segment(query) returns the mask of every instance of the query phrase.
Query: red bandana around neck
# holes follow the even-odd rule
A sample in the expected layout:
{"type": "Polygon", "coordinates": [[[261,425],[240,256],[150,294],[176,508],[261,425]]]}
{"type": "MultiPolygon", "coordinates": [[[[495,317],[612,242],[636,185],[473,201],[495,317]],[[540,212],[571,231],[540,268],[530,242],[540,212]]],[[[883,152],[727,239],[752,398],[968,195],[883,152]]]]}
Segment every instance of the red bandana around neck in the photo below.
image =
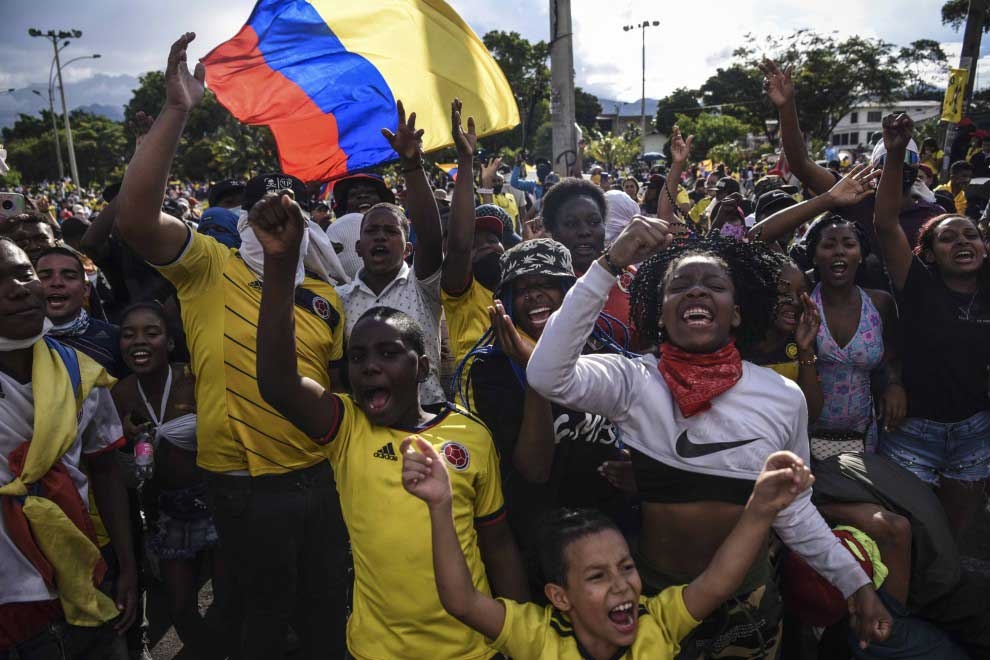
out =
{"type": "Polygon", "coordinates": [[[712,353],[690,353],[665,342],[661,345],[658,369],[674,397],[683,416],[690,417],[711,408],[711,400],[734,386],[742,377],[742,362],[740,354],[732,340],[726,346],[712,353]]]}

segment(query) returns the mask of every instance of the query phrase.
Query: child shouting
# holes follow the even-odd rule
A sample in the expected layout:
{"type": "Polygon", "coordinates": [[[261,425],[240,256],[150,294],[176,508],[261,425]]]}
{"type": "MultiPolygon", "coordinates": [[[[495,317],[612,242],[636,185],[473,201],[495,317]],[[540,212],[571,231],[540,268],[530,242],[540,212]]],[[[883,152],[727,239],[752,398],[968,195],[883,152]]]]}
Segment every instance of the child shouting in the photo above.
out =
{"type": "Polygon", "coordinates": [[[599,513],[585,510],[564,510],[543,528],[540,560],[546,580],[545,593],[551,605],[546,607],[493,598],[475,588],[454,528],[449,474],[433,445],[415,435],[402,441],[403,483],[407,491],[428,503],[433,539],[433,563],[440,600],[447,612],[493,641],[495,648],[516,660],[590,658],[597,660],[676,657],[680,642],[698,623],[735,592],[760,550],[776,515],[815,480],[801,458],[787,450],[770,454],[739,521],[719,549],[708,568],[688,585],[667,588],[653,598],[641,597],[641,581],[625,539],[613,523],[599,513]]]}

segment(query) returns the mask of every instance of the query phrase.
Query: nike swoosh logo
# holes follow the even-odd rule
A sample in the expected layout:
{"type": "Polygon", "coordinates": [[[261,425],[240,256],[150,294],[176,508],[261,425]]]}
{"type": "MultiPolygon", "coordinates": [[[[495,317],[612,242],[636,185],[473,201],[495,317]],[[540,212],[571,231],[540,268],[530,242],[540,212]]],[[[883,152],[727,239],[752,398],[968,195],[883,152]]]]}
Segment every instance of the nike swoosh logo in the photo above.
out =
{"type": "Polygon", "coordinates": [[[677,440],[675,449],[677,454],[683,458],[696,458],[706,456],[711,454],[746,445],[761,439],[755,438],[736,441],[702,444],[698,444],[691,442],[685,429],[680,435],[677,440]]]}

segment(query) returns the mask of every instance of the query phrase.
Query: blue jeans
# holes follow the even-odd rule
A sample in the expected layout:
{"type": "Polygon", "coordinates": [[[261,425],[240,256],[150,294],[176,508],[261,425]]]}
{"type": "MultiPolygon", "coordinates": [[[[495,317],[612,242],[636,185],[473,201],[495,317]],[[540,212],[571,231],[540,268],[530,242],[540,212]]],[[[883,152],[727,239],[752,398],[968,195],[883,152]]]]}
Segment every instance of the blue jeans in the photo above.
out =
{"type": "Polygon", "coordinates": [[[940,477],[967,482],[986,480],[990,475],[990,411],[982,411],[961,422],[944,423],[918,418],[906,418],[897,430],[882,433],[878,451],[928,483],[936,485],[940,477]]]}

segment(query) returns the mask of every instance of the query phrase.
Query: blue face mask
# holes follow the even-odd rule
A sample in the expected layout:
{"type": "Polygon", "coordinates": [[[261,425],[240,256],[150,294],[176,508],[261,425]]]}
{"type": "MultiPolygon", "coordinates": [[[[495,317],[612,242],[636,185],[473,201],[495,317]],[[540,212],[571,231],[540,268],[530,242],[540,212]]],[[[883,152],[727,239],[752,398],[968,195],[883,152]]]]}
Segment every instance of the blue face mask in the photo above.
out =
{"type": "Polygon", "coordinates": [[[198,233],[210,236],[225,246],[232,248],[239,248],[241,244],[241,238],[237,230],[238,216],[234,211],[220,207],[211,207],[203,214],[198,227],[198,233]]]}

